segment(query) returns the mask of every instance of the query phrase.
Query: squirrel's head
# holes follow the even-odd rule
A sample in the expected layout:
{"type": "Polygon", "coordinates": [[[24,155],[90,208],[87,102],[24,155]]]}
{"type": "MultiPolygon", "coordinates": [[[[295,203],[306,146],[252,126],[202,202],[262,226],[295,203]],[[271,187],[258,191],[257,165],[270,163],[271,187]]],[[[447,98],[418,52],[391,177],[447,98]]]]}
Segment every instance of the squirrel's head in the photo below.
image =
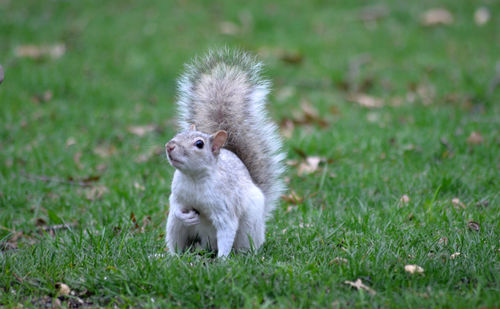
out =
{"type": "Polygon", "coordinates": [[[195,126],[193,124],[188,131],[185,131],[178,134],[165,145],[168,160],[171,165],[182,172],[188,174],[193,174],[195,175],[205,171],[216,163],[220,151],[227,139],[227,132],[222,130],[218,131],[213,134],[207,134],[196,130],[195,126]]]}

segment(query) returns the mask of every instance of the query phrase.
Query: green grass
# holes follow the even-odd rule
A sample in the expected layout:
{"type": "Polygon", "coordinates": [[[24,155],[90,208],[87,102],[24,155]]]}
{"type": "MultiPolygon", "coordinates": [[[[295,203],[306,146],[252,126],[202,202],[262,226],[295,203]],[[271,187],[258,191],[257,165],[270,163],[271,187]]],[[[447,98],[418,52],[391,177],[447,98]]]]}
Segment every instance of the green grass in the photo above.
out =
{"type": "Polygon", "coordinates": [[[384,1],[379,4],[388,14],[374,22],[360,21],[360,13],[371,5],[368,1],[283,1],[276,3],[258,1],[243,5],[231,2],[173,1],[0,1],[0,61],[6,76],[0,87],[0,307],[49,306],[57,301],[56,282],[65,282],[75,294],[59,298],[64,306],[91,305],[95,306],[272,307],[498,307],[500,303],[500,87],[490,91],[500,53],[500,3],[493,1],[442,1],[441,5],[454,15],[453,25],[424,28],[420,22],[421,14],[437,5],[432,1],[384,1]],[[159,149],[174,135],[175,80],[182,70],[182,64],[211,47],[239,47],[259,54],[274,85],[269,108],[276,122],[293,117],[305,100],[317,109],[328,126],[296,125],[292,138],[284,140],[289,159],[303,161],[302,155],[326,158],[316,173],[299,176],[296,167],[288,168],[289,187],[304,199],[297,206],[283,200],[268,226],[266,243],[260,251],[219,262],[207,255],[188,254],[178,257],[154,257],[165,253],[164,234],[172,169],[159,149]],[[60,59],[16,57],[16,47],[31,44],[38,46],[65,43],[66,51],[60,59]],[[384,100],[383,108],[365,108],[347,100],[346,86],[384,100]],[[473,20],[474,11],[484,5],[492,13],[489,22],[480,28],[473,20]],[[343,281],[360,279],[376,291],[375,295],[349,288],[343,281]],[[155,125],[155,130],[141,137],[129,132],[129,126],[155,125]],[[233,34],[221,34],[220,22],[233,22],[241,30],[233,34]],[[424,273],[411,275],[403,270],[408,263],[424,267],[424,273]],[[67,184],[67,180],[82,180],[94,176],[89,187],[67,184]],[[479,132],[484,141],[476,145],[466,142],[472,132],[479,132]],[[72,228],[53,232],[42,229],[67,222],[72,228]],[[91,188],[107,188],[100,198],[93,198],[91,188]],[[295,59],[295,64],[281,60],[283,51],[295,59]],[[34,176],[53,177],[64,182],[41,181],[34,176]],[[470,220],[479,223],[479,232],[467,227],[470,220]],[[399,201],[404,193],[411,198],[407,205],[399,201]],[[452,204],[452,198],[459,198],[465,207],[452,204]],[[40,99],[47,90],[53,95],[47,100],[40,99]],[[456,259],[449,258],[455,252],[462,253],[456,259]],[[336,264],[336,257],[348,260],[336,264]],[[399,107],[390,103],[400,99],[399,107]]]}

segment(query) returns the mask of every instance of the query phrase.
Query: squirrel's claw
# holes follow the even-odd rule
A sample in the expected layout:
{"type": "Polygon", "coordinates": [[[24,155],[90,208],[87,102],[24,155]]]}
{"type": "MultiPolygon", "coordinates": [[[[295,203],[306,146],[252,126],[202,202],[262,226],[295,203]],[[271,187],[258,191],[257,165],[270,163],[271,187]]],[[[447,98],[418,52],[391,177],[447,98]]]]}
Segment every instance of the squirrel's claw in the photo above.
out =
{"type": "Polygon", "coordinates": [[[189,226],[195,225],[200,223],[200,220],[198,212],[194,210],[193,209],[188,211],[184,210],[176,209],[174,212],[174,214],[184,225],[189,226]]]}

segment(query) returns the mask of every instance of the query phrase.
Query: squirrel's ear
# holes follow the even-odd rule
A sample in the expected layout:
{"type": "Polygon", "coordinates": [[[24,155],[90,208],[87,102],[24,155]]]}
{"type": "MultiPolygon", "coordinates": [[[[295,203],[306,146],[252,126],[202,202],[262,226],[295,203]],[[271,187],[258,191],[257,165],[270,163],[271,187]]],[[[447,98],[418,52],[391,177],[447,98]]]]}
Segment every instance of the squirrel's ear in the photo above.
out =
{"type": "Polygon", "coordinates": [[[195,124],[191,124],[189,130],[192,131],[196,131],[196,127],[195,124]]]}
{"type": "Polygon", "coordinates": [[[227,138],[227,132],[223,130],[219,130],[211,136],[212,142],[212,152],[214,155],[218,155],[220,151],[220,148],[222,148],[227,138]]]}

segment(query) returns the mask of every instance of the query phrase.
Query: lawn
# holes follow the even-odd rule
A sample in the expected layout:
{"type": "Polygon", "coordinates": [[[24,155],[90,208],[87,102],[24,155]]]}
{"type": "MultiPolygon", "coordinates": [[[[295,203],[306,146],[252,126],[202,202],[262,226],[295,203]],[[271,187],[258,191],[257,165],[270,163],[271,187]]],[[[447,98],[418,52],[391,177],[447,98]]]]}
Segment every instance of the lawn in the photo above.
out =
{"type": "Polygon", "coordinates": [[[403,1],[382,1],[375,5],[367,1],[255,1],[243,4],[230,1],[54,1],[0,0],[0,61],[6,77],[0,87],[0,307],[86,306],[153,307],[402,307],[492,308],[500,306],[500,2],[491,0],[403,1]],[[266,244],[256,253],[235,255],[223,262],[202,251],[171,258],[166,250],[164,234],[173,169],[165,158],[163,146],[175,133],[176,80],[187,61],[211,48],[227,46],[247,50],[259,56],[273,85],[268,108],[283,132],[288,166],[286,177],[289,189],[267,227],[266,244]],[[356,288],[347,283],[359,279],[365,285],[356,288]],[[407,265],[418,265],[421,271],[408,272],[407,265]]]}

